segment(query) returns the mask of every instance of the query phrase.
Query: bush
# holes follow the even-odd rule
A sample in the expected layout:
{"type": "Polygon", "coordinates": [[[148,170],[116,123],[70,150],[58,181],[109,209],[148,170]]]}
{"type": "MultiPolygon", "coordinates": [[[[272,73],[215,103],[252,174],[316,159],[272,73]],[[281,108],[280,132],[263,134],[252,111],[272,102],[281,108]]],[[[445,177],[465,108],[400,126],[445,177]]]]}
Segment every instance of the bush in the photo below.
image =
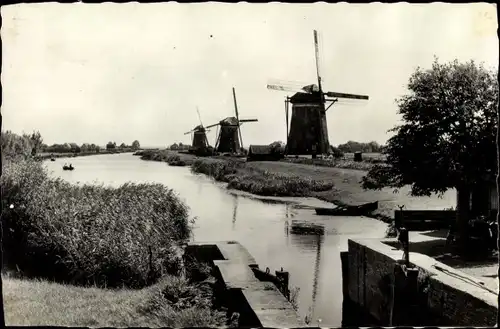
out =
{"type": "Polygon", "coordinates": [[[159,319],[162,326],[175,327],[196,327],[200,326],[209,327],[221,327],[226,325],[227,320],[226,313],[219,310],[214,306],[213,285],[215,281],[213,276],[201,283],[194,283],[182,276],[166,276],[162,281],[157,288],[153,290],[149,301],[142,311],[145,313],[154,315],[159,319]]]}
{"type": "Polygon", "coordinates": [[[17,163],[10,162],[5,164],[2,178],[3,198],[4,253],[7,265],[17,265],[22,273],[80,284],[94,283],[100,285],[138,287],[145,286],[155,281],[164,273],[175,273],[180,267],[179,243],[189,238],[188,208],[171,190],[160,184],[125,184],[117,188],[94,185],[72,185],[59,179],[51,179],[42,164],[34,161],[22,161],[17,163]]]}

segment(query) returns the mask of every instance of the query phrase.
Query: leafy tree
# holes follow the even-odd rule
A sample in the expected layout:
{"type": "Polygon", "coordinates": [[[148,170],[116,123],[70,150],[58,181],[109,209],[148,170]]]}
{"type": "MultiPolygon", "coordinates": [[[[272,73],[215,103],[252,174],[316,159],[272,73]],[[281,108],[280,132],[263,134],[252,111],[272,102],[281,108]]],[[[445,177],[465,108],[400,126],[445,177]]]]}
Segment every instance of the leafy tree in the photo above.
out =
{"type": "Polygon", "coordinates": [[[140,149],[140,144],[138,140],[134,140],[131,146],[133,150],[137,150],[140,149]]]}
{"type": "Polygon", "coordinates": [[[116,144],[115,142],[111,142],[111,141],[107,143],[106,148],[106,149],[111,150],[109,149],[114,149],[116,148],[116,144]]]}
{"type": "Polygon", "coordinates": [[[179,145],[176,143],[172,144],[169,148],[171,150],[177,150],[179,149],[179,145]]]}
{"type": "Polygon", "coordinates": [[[344,153],[353,153],[357,152],[370,153],[377,153],[381,152],[381,145],[374,141],[367,143],[363,143],[352,141],[348,141],[348,142],[344,144],[340,144],[338,147],[339,151],[343,152],[344,153]]]}
{"type": "Polygon", "coordinates": [[[122,143],[119,147],[120,149],[124,149],[128,147],[127,146],[125,143],[122,143]]]}
{"type": "Polygon", "coordinates": [[[80,148],[81,152],[88,152],[92,149],[90,149],[90,145],[87,143],[83,143],[80,148]]]}
{"type": "Polygon", "coordinates": [[[64,144],[63,144],[62,148],[62,152],[71,152],[71,148],[70,144],[66,143],[64,144]]]}
{"type": "Polygon", "coordinates": [[[33,150],[33,154],[36,154],[42,151],[43,139],[39,131],[33,131],[33,132],[30,137],[31,142],[33,150]]]}
{"type": "Polygon", "coordinates": [[[74,153],[78,153],[82,150],[81,149],[79,145],[75,143],[71,143],[69,144],[70,146],[70,151],[74,153]]]}
{"type": "Polygon", "coordinates": [[[475,187],[484,186],[485,175],[496,173],[496,141],[498,94],[497,72],[486,69],[473,61],[462,63],[455,61],[445,64],[439,63],[436,57],[431,69],[425,71],[419,68],[410,77],[408,87],[409,93],[396,101],[404,123],[392,129],[395,134],[388,142],[384,151],[387,155],[387,164],[375,165],[363,179],[363,188],[375,189],[390,187],[398,188],[411,184],[411,194],[415,196],[428,196],[434,193],[443,193],[451,188],[457,189],[457,224],[459,245],[463,251],[468,237],[467,230],[470,208],[470,196],[475,187]]]}
{"type": "Polygon", "coordinates": [[[6,158],[27,157],[33,152],[32,142],[29,135],[24,134],[21,136],[14,133],[10,131],[1,132],[1,138],[2,156],[6,158]]]}

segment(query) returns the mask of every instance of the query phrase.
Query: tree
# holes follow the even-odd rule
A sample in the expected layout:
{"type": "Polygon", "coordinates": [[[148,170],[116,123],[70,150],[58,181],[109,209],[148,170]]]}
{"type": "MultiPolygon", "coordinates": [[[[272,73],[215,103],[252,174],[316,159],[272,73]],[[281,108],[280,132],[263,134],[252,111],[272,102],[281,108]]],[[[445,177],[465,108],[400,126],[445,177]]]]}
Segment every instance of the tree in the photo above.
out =
{"type": "Polygon", "coordinates": [[[124,149],[128,147],[125,145],[127,144],[123,143],[119,146],[120,149],[124,149]]]}
{"type": "Polygon", "coordinates": [[[79,153],[81,150],[80,146],[77,145],[79,144],[73,143],[69,143],[70,147],[70,151],[74,153],[79,153]]]}
{"type": "Polygon", "coordinates": [[[91,151],[90,145],[87,143],[83,143],[80,148],[81,152],[87,152],[91,151]]]}
{"type": "Polygon", "coordinates": [[[134,140],[131,146],[133,150],[137,150],[140,149],[140,144],[138,140],[134,140]]]}
{"type": "Polygon", "coordinates": [[[30,137],[33,149],[33,153],[35,154],[41,151],[42,151],[43,139],[39,131],[33,131],[33,132],[30,137]]]}
{"type": "Polygon", "coordinates": [[[428,196],[434,193],[443,193],[451,188],[457,189],[457,239],[462,252],[468,239],[467,230],[469,216],[471,191],[484,181],[484,174],[493,174],[496,170],[496,148],[495,143],[498,120],[497,114],[498,92],[497,72],[488,70],[472,61],[465,63],[454,62],[441,65],[436,58],[430,70],[417,69],[410,78],[408,86],[409,93],[396,101],[404,123],[392,129],[395,135],[390,138],[384,149],[387,159],[386,164],[375,165],[363,179],[363,187],[369,189],[379,189],[383,187],[399,188],[411,184],[411,194],[415,196],[428,196]]]}
{"type": "Polygon", "coordinates": [[[106,149],[111,150],[109,149],[114,149],[116,148],[116,144],[115,142],[111,142],[111,141],[107,143],[106,148],[106,149]]]}

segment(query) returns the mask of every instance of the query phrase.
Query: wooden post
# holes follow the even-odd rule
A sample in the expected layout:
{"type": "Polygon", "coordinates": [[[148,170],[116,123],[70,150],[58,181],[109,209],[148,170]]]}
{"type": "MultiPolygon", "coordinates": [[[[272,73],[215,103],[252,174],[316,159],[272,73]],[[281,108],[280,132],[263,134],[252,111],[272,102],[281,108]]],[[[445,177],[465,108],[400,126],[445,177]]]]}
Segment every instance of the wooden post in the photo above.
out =
{"type": "Polygon", "coordinates": [[[276,278],[280,281],[280,289],[281,291],[287,299],[290,298],[289,281],[289,273],[288,271],[284,271],[282,267],[280,271],[275,271],[276,278]]]}
{"type": "Polygon", "coordinates": [[[418,293],[418,281],[417,281],[419,270],[416,268],[412,268],[399,264],[395,264],[394,271],[393,299],[389,326],[406,326],[417,325],[416,320],[419,316],[418,293]]]}

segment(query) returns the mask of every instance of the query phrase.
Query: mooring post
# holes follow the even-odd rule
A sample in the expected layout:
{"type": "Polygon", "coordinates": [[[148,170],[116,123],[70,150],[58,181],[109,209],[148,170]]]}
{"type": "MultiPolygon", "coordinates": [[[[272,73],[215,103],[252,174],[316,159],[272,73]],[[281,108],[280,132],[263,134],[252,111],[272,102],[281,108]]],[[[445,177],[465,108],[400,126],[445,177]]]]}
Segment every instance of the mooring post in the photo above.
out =
{"type": "Polygon", "coordinates": [[[409,233],[407,229],[403,227],[399,228],[398,241],[402,244],[403,252],[403,264],[399,263],[395,263],[394,273],[394,277],[392,309],[390,311],[390,326],[407,325],[415,325],[414,319],[418,318],[419,314],[418,295],[418,279],[419,269],[410,264],[409,251],[409,233]]]}
{"type": "Polygon", "coordinates": [[[404,264],[406,267],[410,267],[409,250],[409,233],[407,229],[403,227],[399,229],[398,240],[402,247],[403,251],[403,260],[404,264]]]}
{"type": "Polygon", "coordinates": [[[288,271],[284,271],[282,267],[280,271],[275,271],[275,274],[277,278],[281,283],[281,289],[283,294],[284,294],[288,299],[290,294],[289,285],[289,273],[288,271]]]}

